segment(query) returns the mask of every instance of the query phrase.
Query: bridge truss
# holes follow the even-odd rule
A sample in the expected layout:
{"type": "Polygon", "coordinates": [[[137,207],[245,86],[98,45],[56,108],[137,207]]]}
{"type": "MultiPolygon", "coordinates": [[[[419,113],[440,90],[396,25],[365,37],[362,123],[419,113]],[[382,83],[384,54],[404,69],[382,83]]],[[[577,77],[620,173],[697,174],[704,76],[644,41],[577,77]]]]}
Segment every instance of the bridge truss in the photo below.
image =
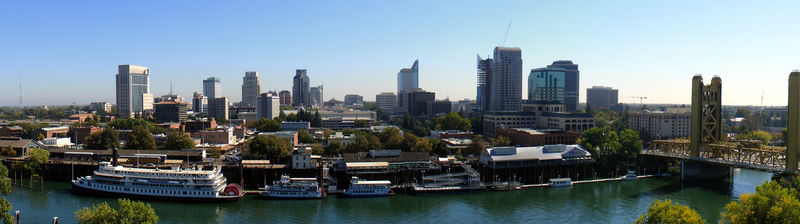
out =
{"type": "Polygon", "coordinates": [[[642,151],[642,154],[646,155],[688,160],[699,161],[721,165],[775,172],[793,172],[796,170],[786,170],[786,148],[782,147],[767,146],[761,145],[760,141],[741,141],[737,143],[723,142],[715,142],[699,147],[699,151],[697,156],[691,156],[690,140],[653,140],[647,150],[642,151]]]}

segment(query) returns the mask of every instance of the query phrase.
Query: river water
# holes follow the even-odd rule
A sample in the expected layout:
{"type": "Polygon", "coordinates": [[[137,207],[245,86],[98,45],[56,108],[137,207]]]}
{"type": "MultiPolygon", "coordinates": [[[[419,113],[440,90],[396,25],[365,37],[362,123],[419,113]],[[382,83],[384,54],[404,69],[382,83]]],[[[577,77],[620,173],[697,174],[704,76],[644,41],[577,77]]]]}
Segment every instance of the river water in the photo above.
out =
{"type": "MultiPolygon", "coordinates": [[[[161,223],[374,223],[437,223],[448,222],[471,223],[532,223],[537,222],[586,223],[632,223],[643,213],[654,199],[671,199],[696,210],[710,223],[717,222],[726,204],[743,193],[753,193],[756,186],[770,179],[772,174],[750,170],[736,169],[732,179],[709,182],[701,184],[682,185],[673,178],[650,178],[627,182],[612,182],[581,184],[559,189],[538,188],[507,192],[487,192],[428,195],[414,195],[402,194],[381,198],[341,198],[335,195],[319,200],[265,200],[252,196],[247,196],[237,202],[224,204],[198,203],[181,203],[149,201],[159,217],[161,223]]],[[[58,182],[46,182],[44,192],[15,187],[14,191],[6,197],[15,209],[21,211],[21,223],[47,223],[56,215],[61,223],[73,223],[74,212],[80,208],[105,201],[116,207],[115,199],[73,195],[69,191],[70,183],[58,182]]]]}

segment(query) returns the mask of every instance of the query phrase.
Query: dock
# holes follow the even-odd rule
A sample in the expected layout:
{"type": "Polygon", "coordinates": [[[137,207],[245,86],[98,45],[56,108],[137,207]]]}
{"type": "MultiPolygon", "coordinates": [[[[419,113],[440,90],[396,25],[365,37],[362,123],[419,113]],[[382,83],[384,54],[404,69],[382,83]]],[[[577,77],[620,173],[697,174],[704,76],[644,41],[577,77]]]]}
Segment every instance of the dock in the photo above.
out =
{"type": "MultiPolygon", "coordinates": [[[[618,177],[616,178],[606,178],[602,179],[586,180],[572,181],[572,185],[573,184],[596,183],[604,182],[617,181],[622,181],[622,177],[618,177]]],[[[522,185],[519,187],[524,188],[546,187],[550,184],[547,183],[543,183],[545,184],[538,184],[522,185]]],[[[659,176],[657,175],[640,175],[642,176],[637,176],[637,180],[640,179],[654,177],[659,176]]]]}

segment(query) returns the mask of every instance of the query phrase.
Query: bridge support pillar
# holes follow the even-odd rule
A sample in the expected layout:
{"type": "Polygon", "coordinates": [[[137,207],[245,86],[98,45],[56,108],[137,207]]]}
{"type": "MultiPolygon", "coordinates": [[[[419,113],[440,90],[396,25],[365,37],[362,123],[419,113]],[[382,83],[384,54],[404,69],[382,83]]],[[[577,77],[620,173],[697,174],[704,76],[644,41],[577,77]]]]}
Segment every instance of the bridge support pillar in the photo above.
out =
{"type": "Polygon", "coordinates": [[[723,179],[731,176],[731,173],[733,169],[732,167],[722,166],[699,162],[685,161],[681,161],[681,182],[686,181],[690,182],[693,181],[714,180],[723,179]]]}

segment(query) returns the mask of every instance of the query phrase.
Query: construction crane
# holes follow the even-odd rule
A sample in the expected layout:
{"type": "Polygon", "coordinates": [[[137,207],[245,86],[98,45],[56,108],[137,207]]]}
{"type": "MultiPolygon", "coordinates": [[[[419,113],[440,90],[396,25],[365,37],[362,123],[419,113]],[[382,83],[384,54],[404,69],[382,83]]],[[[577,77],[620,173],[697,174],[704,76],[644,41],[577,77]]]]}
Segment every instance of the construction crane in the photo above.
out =
{"type": "Polygon", "coordinates": [[[643,102],[643,101],[648,98],[645,96],[630,96],[627,98],[638,98],[640,101],[640,105],[643,110],[645,107],[645,106],[643,102]]]}

